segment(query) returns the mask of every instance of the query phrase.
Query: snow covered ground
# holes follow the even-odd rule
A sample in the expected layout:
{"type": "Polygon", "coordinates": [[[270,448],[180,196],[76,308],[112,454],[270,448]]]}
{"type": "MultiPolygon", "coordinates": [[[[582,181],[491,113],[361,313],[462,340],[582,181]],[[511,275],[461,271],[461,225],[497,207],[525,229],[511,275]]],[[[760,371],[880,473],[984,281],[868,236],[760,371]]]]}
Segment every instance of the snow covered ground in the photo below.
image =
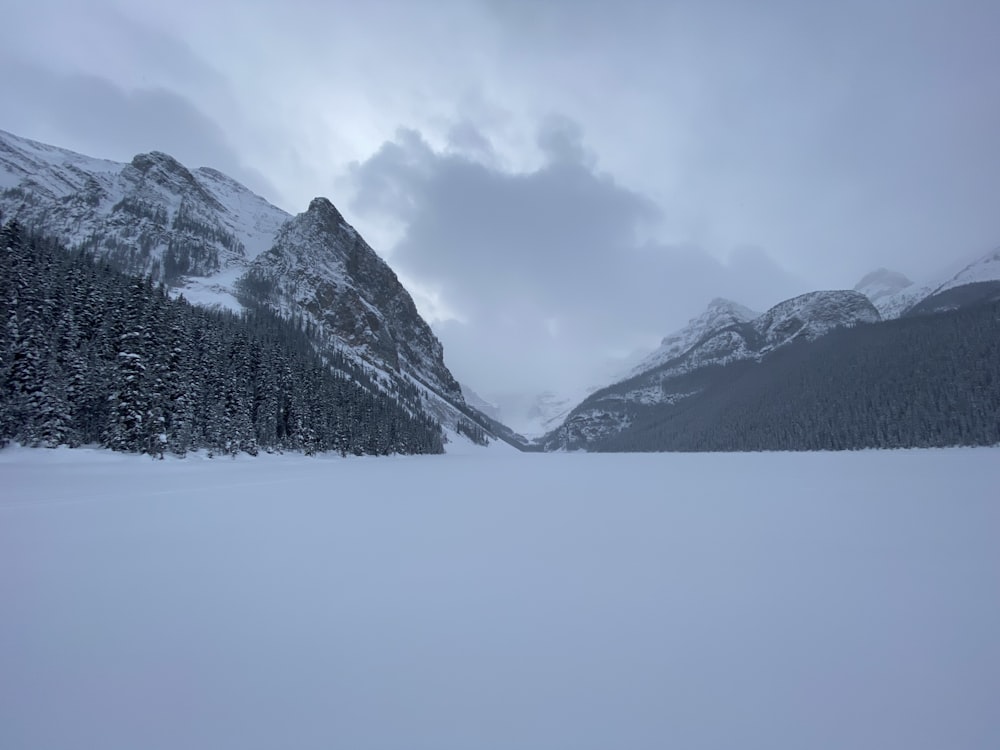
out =
{"type": "Polygon", "coordinates": [[[780,748],[984,748],[1000,748],[1000,450],[718,455],[524,455],[501,451],[390,459],[276,457],[155,461],[92,451],[0,450],[0,748],[97,748],[103,750],[327,748],[405,750],[780,748]]]}

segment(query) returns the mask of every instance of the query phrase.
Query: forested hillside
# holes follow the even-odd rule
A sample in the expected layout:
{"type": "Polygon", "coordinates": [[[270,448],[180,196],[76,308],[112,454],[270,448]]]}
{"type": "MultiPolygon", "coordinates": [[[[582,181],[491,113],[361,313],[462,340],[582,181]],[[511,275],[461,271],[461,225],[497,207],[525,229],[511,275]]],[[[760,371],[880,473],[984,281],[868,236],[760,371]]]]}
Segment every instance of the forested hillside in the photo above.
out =
{"type": "MultiPolygon", "coordinates": [[[[672,403],[626,405],[628,425],[623,431],[589,448],[602,451],[700,451],[817,450],[1000,444],[1000,303],[987,303],[969,308],[836,330],[813,342],[798,342],[771,354],[759,362],[747,361],[707,368],[667,380],[663,385],[673,392],[691,394],[672,403]]],[[[615,388],[628,389],[627,381],[596,395],[612,399],[615,388]]]]}
{"type": "Polygon", "coordinates": [[[261,311],[236,314],[205,309],[168,296],[164,287],[124,274],[82,252],[71,253],[52,240],[23,231],[16,222],[8,222],[0,234],[0,443],[14,440],[30,445],[97,444],[117,450],[161,455],[205,448],[214,454],[267,450],[338,451],[344,454],[441,453],[442,431],[435,421],[404,406],[379,379],[336,353],[317,355],[307,326],[261,311]]]}

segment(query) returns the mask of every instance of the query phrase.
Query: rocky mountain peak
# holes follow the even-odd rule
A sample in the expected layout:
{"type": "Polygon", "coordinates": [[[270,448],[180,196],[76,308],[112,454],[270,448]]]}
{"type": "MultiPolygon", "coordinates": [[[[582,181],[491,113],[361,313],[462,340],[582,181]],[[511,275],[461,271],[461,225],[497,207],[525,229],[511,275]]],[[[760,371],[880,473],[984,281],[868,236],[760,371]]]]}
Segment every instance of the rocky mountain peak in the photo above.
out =
{"type": "Polygon", "coordinates": [[[210,211],[224,211],[223,206],[201,185],[190,171],[173,157],[163,152],[154,151],[134,156],[129,164],[123,169],[122,174],[125,180],[141,184],[152,184],[182,198],[193,199],[204,204],[210,211]]]}
{"type": "Polygon", "coordinates": [[[778,304],[754,321],[752,326],[763,338],[766,350],[776,348],[798,338],[815,339],[838,327],[849,327],[862,323],[873,323],[881,320],[881,315],[870,300],[859,292],[848,290],[810,292],[778,304]]]}
{"type": "Polygon", "coordinates": [[[419,314],[411,297],[392,270],[345,220],[330,200],[321,196],[312,200],[307,211],[292,218],[280,228],[271,248],[251,263],[243,283],[245,289],[256,288],[265,292],[260,299],[282,315],[306,314],[320,331],[345,343],[368,362],[408,376],[453,402],[464,404],[459,386],[443,362],[443,347],[419,314]]]}
{"type": "Polygon", "coordinates": [[[334,205],[328,198],[320,196],[313,199],[310,203],[306,213],[309,217],[318,219],[324,223],[331,231],[337,231],[342,224],[345,224],[344,218],[334,205]]]}
{"type": "Polygon", "coordinates": [[[664,343],[668,340],[676,337],[686,331],[695,332],[699,335],[704,335],[712,330],[736,324],[749,322],[758,317],[760,313],[729,299],[718,297],[711,301],[705,311],[699,316],[690,320],[686,328],[664,339],[664,343]]]}
{"type": "Polygon", "coordinates": [[[865,288],[875,285],[891,285],[901,289],[913,283],[905,274],[881,267],[864,276],[853,289],[862,293],[865,288]]]}
{"type": "Polygon", "coordinates": [[[749,309],[729,299],[721,297],[716,297],[707,305],[707,310],[734,311],[743,311],[749,309]]]}
{"type": "Polygon", "coordinates": [[[168,175],[173,178],[178,178],[193,184],[195,181],[193,176],[188,169],[170,155],[159,151],[154,151],[150,153],[136,154],[130,164],[142,174],[147,176],[168,175]]]}
{"type": "Polygon", "coordinates": [[[660,347],[645,358],[624,377],[632,377],[660,366],[679,357],[712,334],[728,327],[747,323],[758,317],[759,313],[729,299],[718,297],[711,300],[703,314],[689,320],[686,326],[664,337],[661,341],[660,347]]]}

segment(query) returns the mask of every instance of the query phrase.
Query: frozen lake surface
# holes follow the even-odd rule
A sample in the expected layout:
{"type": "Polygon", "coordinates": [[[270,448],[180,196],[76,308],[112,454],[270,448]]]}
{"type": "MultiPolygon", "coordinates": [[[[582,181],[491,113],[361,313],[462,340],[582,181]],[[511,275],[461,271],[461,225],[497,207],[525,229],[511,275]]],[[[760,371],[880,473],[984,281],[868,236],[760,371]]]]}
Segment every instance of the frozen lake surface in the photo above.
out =
{"type": "Polygon", "coordinates": [[[501,451],[432,457],[361,459],[282,457],[161,461],[97,451],[0,450],[0,747],[21,750],[82,748],[119,749],[569,750],[982,748],[1000,748],[1000,449],[803,454],[681,455],[524,455],[501,451]]]}

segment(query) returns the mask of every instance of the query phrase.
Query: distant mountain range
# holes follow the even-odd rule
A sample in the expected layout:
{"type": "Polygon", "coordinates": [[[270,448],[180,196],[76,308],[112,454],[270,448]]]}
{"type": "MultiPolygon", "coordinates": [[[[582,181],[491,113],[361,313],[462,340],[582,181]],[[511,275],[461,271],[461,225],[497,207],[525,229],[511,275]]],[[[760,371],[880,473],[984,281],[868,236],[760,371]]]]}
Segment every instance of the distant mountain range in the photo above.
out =
{"type": "Polygon", "coordinates": [[[761,314],[730,300],[716,299],[685,327],[665,337],[658,348],[620,380],[592,393],[569,412],[563,423],[536,442],[543,450],[719,450],[869,447],[994,441],[1000,406],[1000,382],[992,380],[965,382],[963,372],[1000,371],[993,342],[1000,334],[1000,325],[991,310],[1000,297],[1000,250],[995,250],[951,273],[923,285],[915,285],[903,275],[883,268],[866,275],[853,290],[811,292],[782,302],[761,314]],[[770,440],[761,436],[775,415],[748,402],[783,398],[779,380],[796,376],[786,370],[797,361],[802,379],[811,371],[799,358],[821,363],[826,376],[811,383],[818,391],[811,400],[786,383],[785,399],[806,398],[798,416],[803,423],[827,422],[827,443],[790,439],[771,423],[770,440]],[[967,413],[945,412],[925,404],[922,426],[894,439],[875,433],[873,426],[903,393],[910,399],[948,388],[967,413]],[[847,398],[841,379],[852,379],[860,388],[883,393],[882,401],[871,402],[863,415],[831,394],[847,398]],[[876,340],[886,352],[905,340],[912,346],[895,361],[872,365],[876,358],[864,348],[876,340]],[[954,320],[970,320],[969,339],[954,336],[954,320]],[[912,368],[907,373],[892,369],[905,359],[912,368]],[[927,338],[922,344],[908,337],[916,330],[927,338]],[[959,416],[964,424],[961,430],[947,428],[959,416]],[[809,412],[818,401],[823,401],[822,414],[809,412]],[[890,380],[899,386],[890,394],[884,387],[890,380]],[[955,317],[959,311],[971,311],[971,318],[955,317]],[[738,414],[744,425],[729,424],[738,414]]]}
{"type": "Polygon", "coordinates": [[[127,164],[92,158],[0,131],[0,213],[5,221],[14,217],[21,225],[107,261],[124,272],[151,277],[193,303],[235,310],[263,308],[308,327],[323,349],[363,366],[381,387],[406,402],[411,411],[436,419],[444,428],[467,434],[474,423],[479,440],[496,439],[489,419],[467,405],[458,384],[445,364],[442,346],[391,269],[326,198],[316,198],[303,213],[292,217],[234,180],[211,168],[189,169],[163,152],[140,154],[127,164]]]}

